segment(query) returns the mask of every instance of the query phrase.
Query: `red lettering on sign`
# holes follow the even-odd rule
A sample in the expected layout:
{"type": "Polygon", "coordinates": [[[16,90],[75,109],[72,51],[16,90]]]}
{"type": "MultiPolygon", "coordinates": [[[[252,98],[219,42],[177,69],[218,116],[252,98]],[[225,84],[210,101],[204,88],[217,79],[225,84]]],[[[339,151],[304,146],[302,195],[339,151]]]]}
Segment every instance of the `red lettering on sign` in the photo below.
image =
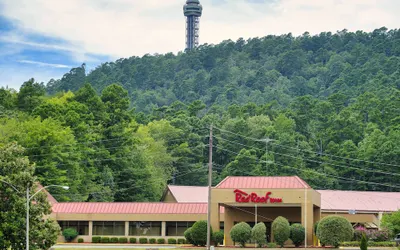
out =
{"type": "Polygon", "coordinates": [[[255,193],[253,193],[249,194],[241,190],[237,189],[235,191],[234,189],[236,203],[237,202],[242,203],[250,203],[248,202],[257,203],[280,203],[282,202],[282,198],[272,198],[269,196],[273,193],[270,192],[267,192],[265,196],[259,196],[255,193]]]}

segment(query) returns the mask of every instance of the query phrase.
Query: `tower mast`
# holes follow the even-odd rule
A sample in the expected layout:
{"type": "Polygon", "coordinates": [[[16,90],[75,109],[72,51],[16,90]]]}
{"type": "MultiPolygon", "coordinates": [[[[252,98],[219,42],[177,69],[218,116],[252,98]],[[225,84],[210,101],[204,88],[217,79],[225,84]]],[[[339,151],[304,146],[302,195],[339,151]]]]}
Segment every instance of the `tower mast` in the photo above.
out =
{"type": "Polygon", "coordinates": [[[186,3],[183,8],[184,14],[186,18],[186,44],[185,48],[186,50],[190,50],[198,46],[199,42],[199,30],[200,18],[202,14],[202,7],[200,4],[199,0],[187,0],[186,3]]]}

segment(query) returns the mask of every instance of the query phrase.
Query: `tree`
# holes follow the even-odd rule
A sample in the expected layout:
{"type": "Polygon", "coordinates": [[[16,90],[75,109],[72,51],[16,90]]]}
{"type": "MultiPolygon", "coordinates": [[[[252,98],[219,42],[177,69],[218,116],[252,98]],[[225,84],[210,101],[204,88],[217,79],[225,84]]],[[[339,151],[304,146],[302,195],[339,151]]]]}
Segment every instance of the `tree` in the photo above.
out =
{"type": "MultiPolygon", "coordinates": [[[[17,144],[13,143],[0,146],[0,179],[13,185],[18,191],[14,190],[12,186],[0,181],[1,192],[0,193],[0,221],[0,231],[3,235],[0,238],[0,249],[21,249],[25,248],[25,232],[23,229],[26,225],[25,217],[26,209],[25,191],[28,187],[32,196],[38,189],[37,180],[34,175],[35,167],[27,158],[23,156],[25,150],[17,144]]],[[[54,244],[60,232],[60,228],[56,222],[48,217],[51,212],[51,208],[44,191],[36,195],[30,204],[30,246],[31,250],[48,249],[54,244]]]]}
{"type": "Polygon", "coordinates": [[[263,247],[266,243],[266,227],[264,223],[262,222],[257,223],[252,229],[252,234],[251,236],[252,240],[256,242],[258,246],[259,247],[263,247]]]}
{"type": "Polygon", "coordinates": [[[297,248],[298,247],[299,247],[302,242],[304,241],[305,237],[305,229],[301,224],[295,223],[290,226],[290,238],[297,248]]]}
{"type": "Polygon", "coordinates": [[[45,88],[43,84],[35,83],[34,79],[33,78],[25,82],[24,82],[20,88],[20,90],[17,97],[17,105],[19,109],[23,111],[30,112],[36,108],[38,106],[39,106],[45,93],[45,88]]]}
{"type": "Polygon", "coordinates": [[[363,233],[361,237],[360,246],[360,250],[367,250],[368,248],[368,241],[367,237],[365,233],[363,233]]]}
{"type": "Polygon", "coordinates": [[[332,215],[322,218],[318,224],[317,231],[317,235],[323,245],[327,245],[334,246],[336,249],[340,244],[341,242],[348,241],[352,239],[354,232],[352,226],[349,221],[345,218],[340,216],[332,215]]]}
{"type": "Polygon", "coordinates": [[[241,247],[245,247],[245,243],[251,239],[252,234],[252,230],[250,226],[250,225],[245,222],[241,222],[233,226],[230,232],[231,239],[235,242],[237,242],[239,243],[241,247]]]}
{"type": "MultiPolygon", "coordinates": [[[[207,221],[203,220],[195,222],[191,228],[190,234],[193,241],[194,245],[203,246],[205,246],[207,242],[207,221]]],[[[212,232],[212,228],[210,227],[211,232],[211,236],[213,234],[212,232]]]]}
{"type": "Polygon", "coordinates": [[[66,241],[69,242],[73,241],[78,235],[78,231],[77,233],[76,229],[72,228],[67,228],[65,229],[64,229],[62,233],[66,241]]]}
{"type": "Polygon", "coordinates": [[[281,216],[279,216],[273,221],[272,226],[272,230],[274,237],[274,238],[278,245],[279,245],[282,247],[283,247],[285,242],[289,239],[290,235],[290,225],[287,219],[281,216]]]}
{"type": "Polygon", "coordinates": [[[392,236],[394,236],[400,233],[400,210],[397,211],[390,214],[384,214],[381,223],[382,227],[387,229],[391,231],[392,236]]]}

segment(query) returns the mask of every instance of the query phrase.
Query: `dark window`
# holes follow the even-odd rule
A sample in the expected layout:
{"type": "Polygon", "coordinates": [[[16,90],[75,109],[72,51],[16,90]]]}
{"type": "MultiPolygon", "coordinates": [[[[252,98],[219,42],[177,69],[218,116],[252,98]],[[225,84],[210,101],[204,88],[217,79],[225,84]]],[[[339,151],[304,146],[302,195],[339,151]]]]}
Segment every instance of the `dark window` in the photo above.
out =
{"type": "Polygon", "coordinates": [[[140,236],[161,236],[161,222],[139,222],[135,221],[137,222],[129,222],[129,235],[140,236]]]}
{"type": "Polygon", "coordinates": [[[194,222],[166,222],[166,236],[184,236],[184,232],[194,224],[194,222]]]}
{"type": "Polygon", "coordinates": [[[78,233],[80,235],[89,235],[89,222],[87,221],[58,221],[62,231],[65,229],[70,228],[71,228],[75,229],[78,233]]]}
{"type": "Polygon", "coordinates": [[[125,222],[121,221],[116,222],[110,221],[94,221],[93,224],[93,235],[117,235],[121,236],[125,235],[125,222]]]}

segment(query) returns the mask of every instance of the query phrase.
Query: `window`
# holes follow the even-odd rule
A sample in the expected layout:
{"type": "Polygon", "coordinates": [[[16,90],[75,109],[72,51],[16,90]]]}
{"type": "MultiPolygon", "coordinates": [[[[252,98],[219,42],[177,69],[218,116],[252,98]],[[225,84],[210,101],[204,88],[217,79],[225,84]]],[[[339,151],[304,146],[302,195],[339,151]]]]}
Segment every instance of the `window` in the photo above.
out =
{"type": "Polygon", "coordinates": [[[110,221],[94,221],[93,224],[93,235],[117,235],[121,236],[125,235],[125,222],[121,221],[116,222],[110,221]]]}
{"type": "Polygon", "coordinates": [[[161,222],[139,222],[135,221],[137,222],[129,222],[129,235],[140,236],[161,236],[161,222]]]}
{"type": "Polygon", "coordinates": [[[75,229],[78,233],[80,235],[89,235],[89,222],[87,221],[58,221],[62,231],[65,229],[70,228],[71,228],[75,229]]]}
{"type": "Polygon", "coordinates": [[[184,236],[184,232],[194,224],[194,222],[166,222],[166,236],[184,236]]]}

